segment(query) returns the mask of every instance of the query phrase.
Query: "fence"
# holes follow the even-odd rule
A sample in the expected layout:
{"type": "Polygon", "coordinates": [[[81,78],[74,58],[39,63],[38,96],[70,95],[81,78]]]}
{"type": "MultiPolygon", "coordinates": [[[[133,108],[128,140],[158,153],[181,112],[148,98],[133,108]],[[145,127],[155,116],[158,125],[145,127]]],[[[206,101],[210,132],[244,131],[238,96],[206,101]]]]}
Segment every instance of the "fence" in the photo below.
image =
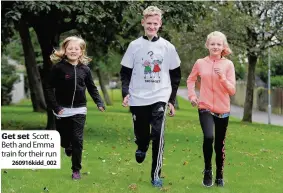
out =
{"type": "MultiPolygon", "coordinates": [[[[253,100],[253,108],[262,111],[268,111],[268,89],[261,87],[255,87],[254,91],[253,100]]],[[[281,88],[273,88],[275,89],[271,89],[271,101],[272,113],[279,114],[283,115],[283,89],[281,88]]],[[[236,88],[236,94],[232,97],[231,98],[231,103],[243,107],[244,105],[246,90],[246,82],[241,81],[237,81],[236,88]]]]}

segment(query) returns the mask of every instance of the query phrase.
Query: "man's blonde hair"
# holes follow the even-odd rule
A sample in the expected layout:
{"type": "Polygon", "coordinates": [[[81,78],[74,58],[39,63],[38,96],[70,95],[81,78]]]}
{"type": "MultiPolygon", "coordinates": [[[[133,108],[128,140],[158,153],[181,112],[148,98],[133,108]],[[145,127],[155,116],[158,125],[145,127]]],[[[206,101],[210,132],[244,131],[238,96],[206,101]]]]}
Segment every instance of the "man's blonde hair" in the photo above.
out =
{"type": "Polygon", "coordinates": [[[70,41],[75,41],[79,43],[82,52],[82,56],[79,57],[79,62],[86,65],[87,64],[92,60],[88,57],[87,58],[86,47],[86,43],[81,37],[77,36],[69,36],[62,42],[59,50],[54,49],[54,51],[50,56],[50,58],[53,63],[57,63],[61,61],[61,60],[65,58],[65,55],[66,49],[70,41]]]}
{"type": "Polygon", "coordinates": [[[221,54],[221,56],[226,56],[232,53],[232,50],[230,48],[226,37],[224,33],[223,35],[223,33],[218,31],[213,31],[215,32],[210,32],[212,33],[208,34],[205,46],[207,47],[208,44],[211,37],[215,36],[219,37],[223,40],[224,48],[221,54]]]}
{"type": "Polygon", "coordinates": [[[161,17],[159,18],[162,18],[162,14],[163,14],[162,10],[161,10],[156,6],[150,6],[146,8],[143,12],[143,13],[144,18],[147,18],[149,16],[153,16],[157,15],[161,17]]]}

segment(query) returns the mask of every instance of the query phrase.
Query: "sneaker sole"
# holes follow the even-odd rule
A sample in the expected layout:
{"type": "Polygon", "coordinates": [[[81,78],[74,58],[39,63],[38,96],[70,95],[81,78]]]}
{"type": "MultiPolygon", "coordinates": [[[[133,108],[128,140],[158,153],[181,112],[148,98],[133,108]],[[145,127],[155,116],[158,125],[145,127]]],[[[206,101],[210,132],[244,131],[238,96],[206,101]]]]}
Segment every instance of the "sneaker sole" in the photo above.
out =
{"type": "Polygon", "coordinates": [[[159,185],[154,185],[151,181],[152,186],[158,188],[162,188],[163,187],[163,183],[159,185]]]}
{"type": "Polygon", "coordinates": [[[216,184],[217,187],[224,187],[225,184],[221,185],[216,184]]]}
{"type": "Polygon", "coordinates": [[[210,186],[205,185],[202,181],[202,185],[205,187],[211,187],[215,184],[211,183],[213,184],[210,186]]]}

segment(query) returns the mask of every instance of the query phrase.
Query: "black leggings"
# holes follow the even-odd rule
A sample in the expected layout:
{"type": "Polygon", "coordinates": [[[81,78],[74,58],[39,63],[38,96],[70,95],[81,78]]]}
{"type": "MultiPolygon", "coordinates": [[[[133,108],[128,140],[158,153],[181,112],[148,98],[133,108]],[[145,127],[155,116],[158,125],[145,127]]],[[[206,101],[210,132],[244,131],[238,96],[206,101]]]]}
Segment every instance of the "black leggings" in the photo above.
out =
{"type": "Polygon", "coordinates": [[[205,169],[207,170],[211,170],[212,168],[211,162],[213,151],[213,143],[214,137],[213,133],[214,127],[215,125],[215,137],[214,148],[216,155],[216,178],[223,178],[223,172],[225,157],[225,139],[229,118],[230,117],[222,118],[221,118],[214,116],[209,112],[203,112],[199,111],[199,118],[204,137],[203,140],[203,152],[205,165],[205,169]]]}

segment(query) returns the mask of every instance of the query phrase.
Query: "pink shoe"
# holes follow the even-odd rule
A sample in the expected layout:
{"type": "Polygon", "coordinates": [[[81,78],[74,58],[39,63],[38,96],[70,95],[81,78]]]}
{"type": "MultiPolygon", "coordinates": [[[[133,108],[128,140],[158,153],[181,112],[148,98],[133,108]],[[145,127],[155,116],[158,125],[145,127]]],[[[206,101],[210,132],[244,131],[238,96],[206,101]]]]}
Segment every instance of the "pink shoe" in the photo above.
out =
{"type": "Polygon", "coordinates": [[[73,180],[77,180],[81,179],[81,176],[79,171],[74,171],[72,174],[72,178],[73,180]]]}

